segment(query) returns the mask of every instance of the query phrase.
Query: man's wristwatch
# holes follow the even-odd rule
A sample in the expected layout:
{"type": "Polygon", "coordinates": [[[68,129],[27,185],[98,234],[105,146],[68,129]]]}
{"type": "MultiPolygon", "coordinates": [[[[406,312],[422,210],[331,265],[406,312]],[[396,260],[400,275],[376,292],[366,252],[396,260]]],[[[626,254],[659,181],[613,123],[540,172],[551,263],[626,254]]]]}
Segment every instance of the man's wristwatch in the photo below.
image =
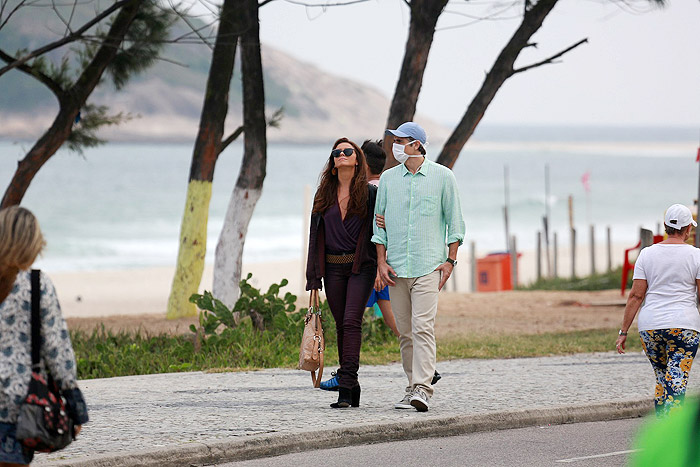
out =
{"type": "Polygon", "coordinates": [[[457,261],[452,259],[448,257],[446,260],[446,262],[450,263],[454,268],[457,264],[457,261]]]}
{"type": "Polygon", "coordinates": [[[618,334],[620,335],[618,336],[627,336],[628,334],[628,332],[624,332],[620,329],[618,334]]]}

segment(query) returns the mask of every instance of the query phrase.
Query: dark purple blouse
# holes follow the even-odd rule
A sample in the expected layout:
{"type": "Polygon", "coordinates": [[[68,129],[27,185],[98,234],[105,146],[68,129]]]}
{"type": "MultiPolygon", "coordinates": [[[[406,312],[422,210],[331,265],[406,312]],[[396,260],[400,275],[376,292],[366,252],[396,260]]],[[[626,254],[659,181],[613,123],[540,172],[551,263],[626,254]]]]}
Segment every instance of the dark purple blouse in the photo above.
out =
{"type": "Polygon", "coordinates": [[[354,252],[356,248],[358,239],[362,226],[362,219],[355,215],[346,215],[345,221],[342,219],[340,209],[337,201],[332,207],[328,209],[324,215],[325,231],[325,246],[327,251],[336,253],[345,252],[354,252]]]}

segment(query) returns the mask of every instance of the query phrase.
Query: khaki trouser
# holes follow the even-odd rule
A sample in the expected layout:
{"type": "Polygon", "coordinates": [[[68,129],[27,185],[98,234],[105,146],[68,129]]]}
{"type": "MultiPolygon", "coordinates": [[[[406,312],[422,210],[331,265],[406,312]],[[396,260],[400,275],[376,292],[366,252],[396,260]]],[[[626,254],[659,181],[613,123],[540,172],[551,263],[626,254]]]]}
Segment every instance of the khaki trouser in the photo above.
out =
{"type": "Polygon", "coordinates": [[[434,326],[438,302],[438,287],[440,279],[440,271],[435,271],[424,276],[415,278],[394,278],[396,285],[390,288],[390,295],[392,307],[396,320],[397,327],[400,334],[399,340],[403,367],[409,382],[409,389],[421,388],[431,397],[433,393],[431,382],[435,371],[436,361],[436,344],[434,330],[434,326]]]}

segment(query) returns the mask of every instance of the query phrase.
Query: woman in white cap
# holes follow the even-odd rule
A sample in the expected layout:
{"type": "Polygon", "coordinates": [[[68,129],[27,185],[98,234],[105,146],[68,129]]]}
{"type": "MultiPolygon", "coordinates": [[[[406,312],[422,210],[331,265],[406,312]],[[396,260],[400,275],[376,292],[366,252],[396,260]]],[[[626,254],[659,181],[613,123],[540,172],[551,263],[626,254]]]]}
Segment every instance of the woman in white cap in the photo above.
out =
{"type": "Polygon", "coordinates": [[[616,344],[619,353],[624,353],[628,330],[641,306],[638,321],[638,328],[644,350],[651,363],[656,377],[655,406],[657,416],[667,415],[670,410],[681,405],[685,394],[689,373],[700,342],[700,315],[698,311],[698,291],[700,287],[700,250],[685,243],[690,235],[691,225],[698,227],[689,209],[682,204],[674,204],[667,209],[665,216],[665,228],[668,238],[641,251],[635,265],[632,288],[626,304],[622,324],[616,344]]]}

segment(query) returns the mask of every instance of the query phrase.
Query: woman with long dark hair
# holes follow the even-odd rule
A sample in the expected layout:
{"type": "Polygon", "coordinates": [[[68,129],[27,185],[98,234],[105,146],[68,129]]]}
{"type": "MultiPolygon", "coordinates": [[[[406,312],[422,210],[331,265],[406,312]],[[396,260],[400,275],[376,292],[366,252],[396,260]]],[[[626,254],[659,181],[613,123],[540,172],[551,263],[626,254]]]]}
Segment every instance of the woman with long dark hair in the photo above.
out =
{"type": "Polygon", "coordinates": [[[319,186],[315,195],[311,219],[306,290],[320,290],[325,282],[327,300],[336,323],[338,350],[340,365],[337,375],[339,380],[339,397],[336,403],[330,405],[334,408],[359,407],[360,389],[358,375],[362,320],[367,300],[373,287],[376,276],[376,249],[371,242],[374,207],[376,198],[376,187],[369,185],[367,180],[365,156],[359,146],[346,138],[340,138],[335,144],[320,176],[319,186]]]}

